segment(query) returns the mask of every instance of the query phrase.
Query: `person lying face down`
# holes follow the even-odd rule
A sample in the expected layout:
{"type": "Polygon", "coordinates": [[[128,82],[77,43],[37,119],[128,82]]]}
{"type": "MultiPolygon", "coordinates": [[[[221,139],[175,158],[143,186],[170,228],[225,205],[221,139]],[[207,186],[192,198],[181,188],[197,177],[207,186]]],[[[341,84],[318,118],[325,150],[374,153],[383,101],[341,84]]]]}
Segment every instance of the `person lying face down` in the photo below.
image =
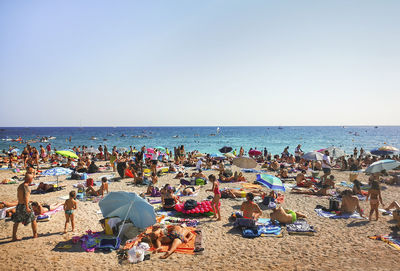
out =
{"type": "Polygon", "coordinates": [[[272,211],[270,215],[270,218],[272,222],[277,221],[284,224],[288,224],[293,223],[299,218],[306,218],[306,216],[300,212],[296,212],[292,210],[288,209],[284,209],[281,207],[277,207],[277,206],[274,202],[270,202],[269,207],[272,211]]]}

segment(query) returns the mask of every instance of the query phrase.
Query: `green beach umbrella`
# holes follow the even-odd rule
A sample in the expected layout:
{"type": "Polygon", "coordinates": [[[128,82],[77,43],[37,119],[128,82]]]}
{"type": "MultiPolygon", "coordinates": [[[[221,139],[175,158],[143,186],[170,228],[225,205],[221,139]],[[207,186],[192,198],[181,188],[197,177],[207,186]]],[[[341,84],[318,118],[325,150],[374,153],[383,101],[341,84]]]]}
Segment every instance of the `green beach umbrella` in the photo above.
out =
{"type": "Polygon", "coordinates": [[[70,151],[56,151],[56,154],[58,154],[65,157],[70,158],[78,159],[79,157],[74,153],[70,151]]]}

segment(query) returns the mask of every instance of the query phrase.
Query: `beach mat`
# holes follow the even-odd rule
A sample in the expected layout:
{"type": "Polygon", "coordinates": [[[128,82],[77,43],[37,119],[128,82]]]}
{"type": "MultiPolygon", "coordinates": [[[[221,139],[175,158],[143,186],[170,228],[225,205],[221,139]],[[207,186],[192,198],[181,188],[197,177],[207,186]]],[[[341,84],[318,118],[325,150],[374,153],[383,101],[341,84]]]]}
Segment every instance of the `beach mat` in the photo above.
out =
{"type": "Polygon", "coordinates": [[[334,219],[350,219],[348,218],[357,219],[367,219],[362,217],[356,212],[355,212],[352,214],[341,214],[339,215],[334,212],[330,212],[324,211],[321,209],[316,208],[315,211],[319,216],[334,219]]]}
{"type": "Polygon", "coordinates": [[[395,249],[400,250],[400,236],[396,236],[386,235],[374,235],[376,236],[371,236],[369,237],[370,239],[383,241],[395,248],[395,249]]]}
{"type": "Polygon", "coordinates": [[[307,221],[303,220],[298,220],[294,222],[294,223],[286,225],[286,229],[290,236],[291,235],[305,235],[310,236],[314,235],[316,231],[313,226],[309,225],[307,221]]]}

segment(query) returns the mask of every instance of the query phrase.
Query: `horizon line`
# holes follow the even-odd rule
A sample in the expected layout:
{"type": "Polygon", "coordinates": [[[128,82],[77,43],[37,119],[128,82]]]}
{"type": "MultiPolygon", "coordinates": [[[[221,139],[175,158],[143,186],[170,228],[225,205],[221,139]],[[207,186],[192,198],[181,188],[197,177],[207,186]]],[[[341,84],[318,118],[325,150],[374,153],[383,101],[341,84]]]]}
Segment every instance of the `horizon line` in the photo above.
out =
{"type": "Polygon", "coordinates": [[[396,127],[400,126],[400,124],[386,125],[370,125],[355,124],[351,125],[173,125],[139,126],[129,126],[125,125],[119,126],[96,126],[98,125],[90,126],[0,126],[0,129],[9,128],[106,128],[104,127],[111,128],[151,128],[174,127],[396,127]]]}

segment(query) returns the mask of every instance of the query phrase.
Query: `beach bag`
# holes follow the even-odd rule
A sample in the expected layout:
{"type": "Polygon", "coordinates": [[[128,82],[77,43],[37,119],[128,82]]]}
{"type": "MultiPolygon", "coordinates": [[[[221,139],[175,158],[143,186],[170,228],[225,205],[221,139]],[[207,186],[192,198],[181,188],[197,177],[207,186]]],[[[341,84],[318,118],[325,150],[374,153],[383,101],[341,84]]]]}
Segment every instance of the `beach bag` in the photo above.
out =
{"type": "Polygon", "coordinates": [[[181,179],[180,182],[181,185],[191,185],[191,182],[185,179],[181,179]]]}
{"type": "Polygon", "coordinates": [[[151,193],[151,197],[157,197],[161,196],[161,194],[157,187],[153,187],[151,193]]]}
{"type": "Polygon", "coordinates": [[[121,241],[119,237],[115,237],[117,238],[113,238],[107,239],[109,238],[100,239],[100,242],[97,248],[95,249],[99,250],[103,250],[108,251],[113,250],[117,250],[120,246],[121,241]]]}
{"type": "Polygon", "coordinates": [[[259,237],[260,235],[260,234],[257,227],[253,228],[244,228],[242,231],[242,236],[246,238],[252,238],[259,237]]]}
{"type": "Polygon", "coordinates": [[[94,182],[92,178],[88,178],[86,181],[86,186],[89,187],[94,185],[94,182]]]}
{"type": "Polygon", "coordinates": [[[231,177],[233,174],[231,170],[230,169],[226,169],[223,174],[224,177],[231,177]]]}
{"type": "Polygon", "coordinates": [[[195,185],[205,185],[206,183],[206,181],[204,179],[200,178],[199,178],[195,180],[195,185]]]}
{"type": "Polygon", "coordinates": [[[198,205],[196,200],[190,199],[186,201],[184,205],[184,209],[187,210],[191,210],[196,208],[197,206],[198,205]]]}
{"type": "Polygon", "coordinates": [[[74,171],[74,172],[71,173],[71,179],[74,180],[81,180],[81,174],[78,173],[74,171]]]}
{"type": "Polygon", "coordinates": [[[234,225],[234,227],[239,227],[254,228],[255,226],[255,220],[246,218],[236,218],[234,225]]]}
{"type": "Polygon", "coordinates": [[[270,202],[275,202],[275,199],[273,197],[267,196],[265,197],[264,198],[262,202],[262,204],[268,206],[270,202]]]}
{"type": "Polygon", "coordinates": [[[339,211],[339,200],[337,198],[331,197],[329,200],[329,211],[339,211]]]}

